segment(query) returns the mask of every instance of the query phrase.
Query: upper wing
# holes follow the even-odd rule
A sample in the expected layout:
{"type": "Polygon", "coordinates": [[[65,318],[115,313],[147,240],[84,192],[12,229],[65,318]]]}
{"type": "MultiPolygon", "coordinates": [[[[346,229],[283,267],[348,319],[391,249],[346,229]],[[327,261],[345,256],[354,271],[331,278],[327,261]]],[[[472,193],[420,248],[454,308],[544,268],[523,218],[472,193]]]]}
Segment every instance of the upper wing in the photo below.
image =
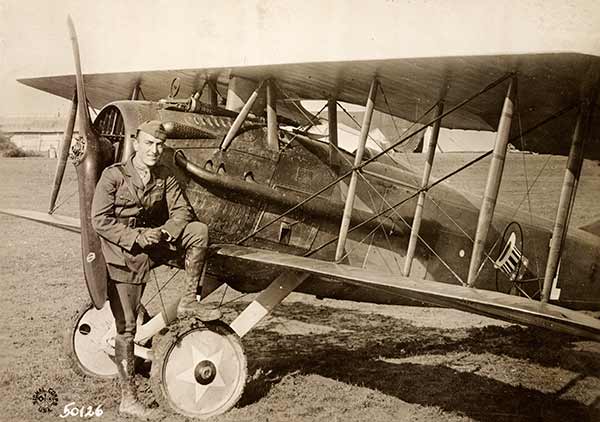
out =
{"type": "Polygon", "coordinates": [[[457,309],[522,324],[539,326],[562,332],[583,336],[600,342],[600,321],[579,312],[548,304],[544,304],[530,299],[494,292],[424,280],[415,280],[397,275],[378,273],[360,268],[281,253],[233,245],[219,245],[217,253],[232,259],[250,261],[294,271],[301,271],[325,277],[329,279],[385,291],[392,295],[397,295],[421,302],[457,309]]]}
{"type": "MultiPolygon", "coordinates": [[[[288,102],[281,102],[293,112],[296,108],[289,105],[289,99],[322,99],[333,98],[350,103],[365,104],[371,80],[377,75],[385,94],[377,96],[375,108],[381,111],[412,121],[437,101],[445,84],[449,87],[445,99],[447,110],[508,72],[517,72],[519,77],[518,105],[520,124],[513,124],[512,137],[518,137],[520,133],[565,108],[579,103],[582,86],[589,76],[590,69],[600,67],[600,57],[573,53],[553,53],[547,54],[500,55],[426,58],[407,58],[361,61],[303,63],[225,68],[165,70],[159,71],[95,74],[85,75],[87,94],[92,105],[99,108],[111,101],[129,98],[135,85],[139,83],[146,99],[155,100],[168,97],[170,82],[174,77],[180,77],[182,94],[192,94],[206,77],[217,78],[220,92],[225,93],[230,76],[237,76],[257,81],[274,77],[288,102]]],[[[496,130],[506,89],[502,84],[443,119],[442,124],[446,128],[484,130],[496,130]]],[[[517,148],[544,153],[568,154],[576,114],[572,112],[560,118],[558,122],[538,129],[526,138],[523,145],[518,141],[514,142],[517,148]]],[[[24,84],[69,99],[73,94],[75,83],[73,75],[19,80],[24,84]]],[[[586,158],[600,158],[600,141],[596,133],[587,148],[586,158]]]]}
{"type": "Polygon", "coordinates": [[[4,214],[30,220],[77,233],[80,233],[80,219],[61,215],[50,214],[42,212],[17,209],[0,209],[0,214],[4,214]]]}

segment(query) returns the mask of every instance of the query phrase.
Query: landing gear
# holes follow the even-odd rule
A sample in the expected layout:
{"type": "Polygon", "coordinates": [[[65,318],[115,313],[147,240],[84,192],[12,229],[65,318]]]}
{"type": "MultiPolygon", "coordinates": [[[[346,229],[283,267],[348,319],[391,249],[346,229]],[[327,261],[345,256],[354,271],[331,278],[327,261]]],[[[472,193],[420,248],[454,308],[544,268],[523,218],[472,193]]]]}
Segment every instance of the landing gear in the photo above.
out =
{"type": "MultiPolygon", "coordinates": [[[[203,419],[224,413],[235,405],[243,393],[247,376],[247,364],[239,336],[225,323],[217,321],[203,323],[192,317],[171,323],[163,335],[157,334],[152,337],[152,363],[150,381],[155,398],[163,408],[170,408],[174,411],[188,417],[203,419]]],[[[117,368],[113,360],[115,328],[113,316],[108,303],[99,311],[89,303],[85,304],[74,316],[66,334],[65,345],[73,368],[77,373],[98,378],[112,378],[117,376],[117,368]]],[[[138,318],[138,332],[142,331],[141,326],[148,318],[144,309],[138,318]]]]}
{"type": "Polygon", "coordinates": [[[239,338],[228,325],[220,321],[202,323],[191,318],[172,324],[166,334],[153,338],[153,360],[150,380],[155,398],[161,406],[169,407],[179,413],[188,417],[203,419],[224,413],[236,404],[242,394],[246,382],[247,372],[247,363],[239,338]]]}
{"type": "MultiPolygon", "coordinates": [[[[114,344],[115,328],[113,316],[107,301],[102,309],[98,310],[89,302],[83,305],[73,316],[65,334],[65,349],[70,359],[72,368],[81,375],[86,375],[98,378],[113,378],[117,376],[117,368],[113,360],[114,354],[114,344]]],[[[138,328],[148,316],[143,308],[138,317],[138,328]]]]}

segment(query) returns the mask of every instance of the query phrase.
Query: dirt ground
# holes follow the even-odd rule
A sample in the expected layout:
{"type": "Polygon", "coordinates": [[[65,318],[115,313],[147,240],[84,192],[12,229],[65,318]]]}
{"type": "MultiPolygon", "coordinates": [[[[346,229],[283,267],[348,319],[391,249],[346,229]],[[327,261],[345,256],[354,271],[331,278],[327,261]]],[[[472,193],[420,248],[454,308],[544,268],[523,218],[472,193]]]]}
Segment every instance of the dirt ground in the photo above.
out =
{"type": "MultiPolygon", "coordinates": [[[[238,406],[214,421],[345,421],[600,421],[600,343],[506,323],[447,309],[384,306],[325,300],[293,294],[242,341],[248,360],[249,380],[238,406]]],[[[77,406],[103,406],[104,414],[98,420],[116,421],[119,393],[116,382],[75,375],[61,345],[70,317],[87,299],[80,262],[79,236],[71,233],[0,215],[0,284],[0,315],[3,327],[0,334],[0,421],[57,421],[66,403],[75,402],[77,406]],[[53,388],[57,393],[57,405],[48,413],[41,413],[31,401],[36,390],[53,388]]],[[[56,161],[47,159],[1,159],[0,164],[0,207],[46,210],[56,161]]],[[[573,220],[579,226],[597,213],[600,184],[600,166],[587,162],[573,220]]],[[[543,192],[532,195],[548,202],[536,205],[552,219],[565,161],[554,159],[545,166],[538,183],[543,192]]],[[[241,297],[230,289],[225,294],[225,319],[229,321],[243,309],[252,296],[241,297]]],[[[462,178],[457,184],[478,191],[483,185],[482,170],[462,178]]],[[[75,173],[69,164],[61,199],[76,191],[75,173]]],[[[438,172],[457,167],[469,157],[452,155],[437,168],[438,172]]],[[[146,376],[137,376],[144,401],[153,402],[146,376]]],[[[57,212],[77,216],[76,194],[57,212]]],[[[500,198],[509,202],[522,195],[509,183],[500,198]]],[[[175,277],[164,294],[173,296],[181,287],[181,277],[175,277]]],[[[543,157],[532,157],[531,173],[543,168],[543,157]]],[[[147,305],[151,313],[158,312],[160,305],[156,299],[147,305]]],[[[183,417],[165,413],[165,420],[184,421],[183,417]]],[[[162,270],[157,277],[164,281],[170,270],[162,270]]],[[[155,293],[150,285],[145,298],[155,293]]]]}

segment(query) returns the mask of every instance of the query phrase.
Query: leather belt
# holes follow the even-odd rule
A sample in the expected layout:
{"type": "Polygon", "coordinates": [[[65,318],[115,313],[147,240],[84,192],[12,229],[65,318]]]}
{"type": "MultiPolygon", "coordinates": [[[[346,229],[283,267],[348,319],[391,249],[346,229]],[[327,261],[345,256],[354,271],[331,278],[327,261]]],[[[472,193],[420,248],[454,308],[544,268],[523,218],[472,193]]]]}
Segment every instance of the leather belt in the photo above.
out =
{"type": "Polygon", "coordinates": [[[117,221],[131,228],[150,227],[150,226],[147,221],[143,219],[138,217],[133,216],[131,217],[117,217],[117,221]]]}

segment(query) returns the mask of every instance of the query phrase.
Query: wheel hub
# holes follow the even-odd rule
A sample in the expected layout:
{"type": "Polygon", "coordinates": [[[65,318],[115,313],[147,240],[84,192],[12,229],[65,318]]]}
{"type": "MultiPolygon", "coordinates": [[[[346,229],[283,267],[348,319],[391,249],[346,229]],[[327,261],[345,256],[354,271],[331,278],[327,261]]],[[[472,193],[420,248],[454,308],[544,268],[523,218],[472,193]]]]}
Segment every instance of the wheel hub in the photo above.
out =
{"type": "Polygon", "coordinates": [[[207,360],[203,360],[197,364],[194,371],[194,375],[197,382],[202,385],[207,385],[211,383],[215,379],[216,375],[216,367],[211,361],[207,360]]]}

